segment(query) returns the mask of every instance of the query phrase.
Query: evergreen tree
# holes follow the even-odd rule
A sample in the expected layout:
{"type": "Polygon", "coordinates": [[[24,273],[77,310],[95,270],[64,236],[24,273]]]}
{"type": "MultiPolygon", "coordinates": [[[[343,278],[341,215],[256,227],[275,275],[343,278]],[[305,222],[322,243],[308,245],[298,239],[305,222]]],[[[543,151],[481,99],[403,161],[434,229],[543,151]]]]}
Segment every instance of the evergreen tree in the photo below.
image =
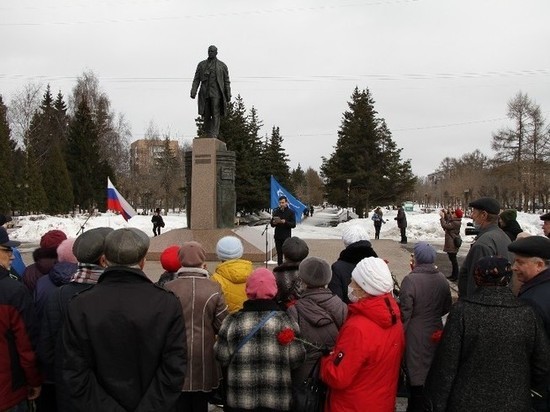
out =
{"type": "Polygon", "coordinates": [[[273,125],[271,136],[265,148],[265,169],[276,178],[278,182],[292,192],[296,189],[295,183],[299,183],[290,179],[290,172],[288,164],[288,156],[283,147],[283,139],[280,133],[279,127],[273,125]]]}
{"type": "Polygon", "coordinates": [[[6,214],[13,210],[15,199],[15,188],[13,154],[13,147],[10,140],[10,130],[7,118],[7,108],[4,103],[1,94],[0,97],[0,165],[2,165],[3,169],[2,173],[0,173],[0,187],[2,190],[2,194],[0,197],[0,212],[6,214]]]}
{"type": "Polygon", "coordinates": [[[51,149],[45,167],[47,173],[43,174],[43,186],[45,189],[48,200],[48,206],[45,211],[50,214],[57,214],[70,212],[74,204],[71,181],[63,155],[59,144],[55,144],[51,149]]]}
{"type": "Polygon", "coordinates": [[[323,175],[326,179],[326,190],[329,202],[341,205],[346,205],[348,201],[348,185],[347,180],[351,179],[349,198],[350,206],[353,206],[360,217],[371,208],[372,204],[401,201],[414,189],[415,179],[412,174],[409,161],[402,161],[400,157],[401,149],[397,149],[391,138],[391,134],[382,119],[377,117],[377,113],[374,107],[374,99],[368,89],[361,91],[356,87],[348,104],[349,110],[344,112],[335,151],[328,159],[324,158],[321,170],[323,175]]]}
{"type": "Polygon", "coordinates": [[[23,197],[23,211],[26,213],[39,213],[48,209],[48,199],[42,183],[42,175],[37,161],[32,150],[29,150],[27,154],[25,166],[25,175],[24,182],[21,186],[23,197]]]}
{"type": "Polygon", "coordinates": [[[300,164],[298,164],[297,168],[293,170],[290,174],[290,180],[288,186],[287,186],[298,199],[305,203],[310,201],[306,199],[307,193],[307,187],[306,176],[300,164]]]}
{"type": "Polygon", "coordinates": [[[226,114],[222,119],[220,127],[220,138],[224,140],[229,150],[236,151],[236,173],[235,180],[236,198],[236,209],[240,211],[253,211],[270,206],[262,195],[265,190],[265,183],[260,172],[262,166],[260,161],[261,157],[261,143],[257,134],[259,123],[255,111],[249,118],[246,114],[246,109],[243,100],[240,95],[228,105],[226,114]]]}
{"type": "Polygon", "coordinates": [[[86,101],[83,100],[79,105],[74,118],[71,122],[69,128],[67,148],[67,165],[71,179],[73,191],[74,201],[78,204],[80,209],[90,210],[94,207],[101,206],[101,201],[105,198],[107,174],[111,171],[106,163],[101,161],[99,151],[99,140],[96,127],[86,101]]]}

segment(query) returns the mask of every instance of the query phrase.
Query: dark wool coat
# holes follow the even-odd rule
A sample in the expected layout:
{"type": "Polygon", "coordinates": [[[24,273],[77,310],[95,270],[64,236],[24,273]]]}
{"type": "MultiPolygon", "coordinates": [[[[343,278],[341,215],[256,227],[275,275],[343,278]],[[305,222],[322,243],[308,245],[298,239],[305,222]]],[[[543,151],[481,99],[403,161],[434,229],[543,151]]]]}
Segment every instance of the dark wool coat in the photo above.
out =
{"type": "Polygon", "coordinates": [[[296,227],[296,221],[295,212],[288,207],[282,209],[278,207],[273,211],[273,217],[278,217],[283,220],[285,220],[285,223],[279,224],[274,223],[272,218],[270,222],[271,226],[275,228],[274,233],[274,239],[279,240],[284,240],[291,237],[291,229],[296,227]]]}
{"type": "Polygon", "coordinates": [[[69,395],[77,410],[96,411],[172,411],[180,395],[186,368],[186,335],[181,306],[175,294],[153,284],[140,269],[113,265],[104,271],[96,285],[78,294],[70,300],[62,334],[65,351],[62,374],[64,383],[69,390],[69,395]]]}
{"type": "Polygon", "coordinates": [[[476,263],[483,257],[490,256],[501,256],[512,261],[510,252],[508,250],[508,246],[511,242],[507,235],[499,228],[497,224],[492,224],[480,231],[475,241],[472,245],[460,269],[458,283],[459,294],[460,298],[471,296],[477,288],[473,276],[476,263]]]}
{"type": "MultiPolygon", "coordinates": [[[[302,293],[302,297],[292,306],[287,309],[288,315],[299,324],[301,338],[313,344],[319,348],[333,348],[335,344],[338,332],[345,320],[347,315],[347,306],[339,297],[335,295],[328,288],[308,288],[302,293]]],[[[321,355],[322,351],[310,345],[305,345],[307,354],[305,363],[293,372],[293,383],[298,386],[307,376],[321,355]]]]}
{"type": "Polygon", "coordinates": [[[205,269],[184,267],[178,270],[177,279],[165,284],[165,288],[175,293],[181,302],[187,333],[187,371],[182,391],[199,391],[208,392],[218,387],[221,376],[219,366],[215,360],[214,347],[215,340],[223,320],[228,315],[228,310],[220,284],[208,278],[208,273],[205,269]]]}
{"type": "Polygon", "coordinates": [[[458,251],[454,244],[454,238],[460,237],[461,222],[461,218],[451,218],[448,220],[444,218],[441,218],[440,221],[441,226],[444,230],[445,234],[445,240],[444,244],[443,251],[447,253],[457,253],[458,251]]]}
{"type": "Polygon", "coordinates": [[[378,257],[370,242],[366,240],[362,240],[349,245],[341,252],[337,261],[331,265],[332,273],[332,277],[328,287],[334,294],[341,298],[343,302],[349,304],[350,302],[348,296],[348,287],[351,281],[351,274],[358,262],[367,257],[378,257]]]}
{"type": "Polygon", "coordinates": [[[274,300],[246,300],[242,310],[229,315],[223,322],[215,347],[216,355],[222,366],[227,368],[227,403],[229,407],[246,409],[267,408],[279,411],[290,411],[292,395],[291,370],[297,368],[303,363],[305,356],[305,349],[301,342],[294,340],[290,344],[282,345],[277,338],[278,334],[283,330],[289,328],[299,335],[298,325],[284,312],[274,300]],[[237,353],[236,349],[239,344],[261,321],[271,311],[277,311],[269,320],[237,353]]]}
{"type": "Polygon", "coordinates": [[[426,393],[433,406],[433,411],[457,411],[512,412],[529,411],[531,406],[531,388],[540,393],[544,393],[550,365],[549,343],[540,320],[531,307],[515,298],[508,287],[481,287],[470,297],[461,299],[452,309],[448,318],[441,341],[426,381],[426,393]]]}
{"type": "Polygon", "coordinates": [[[511,241],[515,241],[517,237],[517,235],[523,231],[523,230],[519,224],[516,220],[511,220],[513,221],[506,221],[505,226],[501,226],[502,229],[510,239],[511,241]]]}
{"type": "Polygon", "coordinates": [[[519,291],[519,299],[527,303],[534,308],[536,312],[540,315],[544,324],[547,335],[550,339],[550,268],[547,268],[532,279],[522,285],[519,291]]]}
{"type": "Polygon", "coordinates": [[[406,214],[403,207],[399,207],[398,210],[397,215],[395,219],[399,228],[405,228],[407,227],[407,223],[406,214]]]}
{"type": "Polygon", "coordinates": [[[31,295],[25,286],[18,281],[11,278],[8,270],[0,266],[0,406],[0,410],[6,410],[26,399],[28,392],[28,386],[36,387],[41,385],[42,381],[38,368],[36,356],[33,348],[36,344],[37,333],[37,327],[31,295]]]}
{"type": "Polygon", "coordinates": [[[57,261],[57,256],[56,249],[52,248],[38,248],[33,251],[33,257],[34,263],[26,267],[22,278],[23,282],[33,295],[35,289],[37,280],[41,277],[49,273],[57,261]]]}
{"type": "Polygon", "coordinates": [[[449,284],[444,275],[432,264],[422,264],[414,267],[411,273],[403,279],[399,296],[400,304],[406,339],[406,349],[405,360],[411,385],[416,386],[423,385],[438,344],[431,339],[433,333],[443,328],[441,317],[450,311],[452,302],[449,284]]]}

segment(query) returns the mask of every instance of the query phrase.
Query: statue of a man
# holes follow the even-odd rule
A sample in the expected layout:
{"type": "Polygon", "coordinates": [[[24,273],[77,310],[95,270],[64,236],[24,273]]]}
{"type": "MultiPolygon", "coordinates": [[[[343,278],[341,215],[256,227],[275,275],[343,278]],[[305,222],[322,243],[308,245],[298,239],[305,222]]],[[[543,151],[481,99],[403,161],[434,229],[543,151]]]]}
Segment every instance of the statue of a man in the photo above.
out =
{"type": "Polygon", "coordinates": [[[203,129],[208,137],[217,138],[219,133],[220,122],[221,116],[225,115],[225,105],[231,100],[230,80],[227,66],[221,61],[217,59],[217,48],[213,45],[208,48],[208,59],[200,62],[197,67],[190,94],[192,99],[196,98],[197,91],[199,88],[198,109],[198,113],[203,117],[204,121],[203,129]]]}

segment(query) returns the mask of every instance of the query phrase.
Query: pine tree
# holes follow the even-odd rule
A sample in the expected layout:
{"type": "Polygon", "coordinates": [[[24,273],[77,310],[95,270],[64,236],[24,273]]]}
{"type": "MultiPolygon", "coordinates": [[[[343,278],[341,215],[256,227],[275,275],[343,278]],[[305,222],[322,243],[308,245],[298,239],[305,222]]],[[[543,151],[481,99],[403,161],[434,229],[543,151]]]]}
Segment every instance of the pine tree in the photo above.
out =
{"type": "Polygon", "coordinates": [[[100,192],[106,193],[106,175],[110,172],[108,164],[101,161],[99,151],[99,143],[97,131],[95,124],[93,120],[87,103],[83,100],[80,104],[70,124],[68,136],[67,151],[67,165],[71,179],[73,190],[74,201],[79,205],[80,209],[90,210],[91,208],[101,206],[101,201],[106,196],[100,192]]]}
{"type": "Polygon", "coordinates": [[[15,188],[13,154],[13,147],[10,140],[10,130],[7,118],[7,108],[3,102],[2,95],[0,95],[0,165],[2,165],[3,169],[2,173],[0,173],[0,187],[2,190],[2,194],[0,197],[0,212],[6,214],[13,210],[15,201],[15,188]]]}
{"type": "Polygon", "coordinates": [[[47,173],[43,174],[43,186],[45,189],[48,200],[48,206],[45,211],[50,214],[56,214],[67,213],[71,211],[74,205],[71,181],[63,155],[59,144],[55,144],[51,149],[45,167],[47,173]]]}
{"type": "Polygon", "coordinates": [[[361,91],[356,87],[348,104],[349,110],[344,113],[341,126],[338,132],[338,139],[334,153],[328,159],[324,158],[321,170],[323,175],[326,179],[326,189],[329,203],[346,205],[348,201],[348,179],[350,179],[349,204],[355,208],[359,216],[363,217],[364,211],[368,212],[373,203],[380,204],[388,202],[402,201],[414,187],[415,179],[411,172],[410,161],[401,161],[400,152],[391,139],[391,135],[383,119],[377,117],[377,113],[374,107],[374,99],[368,89],[361,91]]]}
{"type": "Polygon", "coordinates": [[[260,161],[261,155],[260,149],[261,143],[257,135],[258,125],[257,117],[248,118],[246,114],[246,109],[243,100],[239,94],[235,100],[228,105],[226,116],[222,119],[220,127],[220,138],[224,140],[227,146],[228,150],[235,151],[236,157],[236,174],[235,179],[236,199],[236,209],[240,211],[254,211],[268,206],[262,198],[262,194],[265,186],[259,171],[262,166],[260,161]]]}
{"type": "Polygon", "coordinates": [[[42,184],[42,175],[37,161],[32,150],[27,152],[25,167],[25,178],[21,188],[23,192],[23,211],[26,213],[38,213],[43,212],[48,209],[48,199],[42,184]]]}
{"type": "Polygon", "coordinates": [[[283,145],[283,139],[280,133],[280,128],[276,126],[273,126],[271,136],[265,148],[265,158],[266,160],[265,167],[269,172],[272,175],[276,178],[278,182],[289,190],[294,191],[295,189],[294,185],[290,178],[290,172],[288,164],[288,156],[285,151],[283,145]]]}

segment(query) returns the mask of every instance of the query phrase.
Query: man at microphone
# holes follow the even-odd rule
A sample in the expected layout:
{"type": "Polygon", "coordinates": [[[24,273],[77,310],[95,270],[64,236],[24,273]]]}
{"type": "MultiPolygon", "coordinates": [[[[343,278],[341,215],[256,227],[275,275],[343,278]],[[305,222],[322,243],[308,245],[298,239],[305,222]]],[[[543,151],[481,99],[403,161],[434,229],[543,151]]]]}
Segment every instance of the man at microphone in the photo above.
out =
{"type": "Polygon", "coordinates": [[[291,237],[291,229],[295,227],[296,225],[295,213],[289,207],[287,196],[279,196],[278,201],[279,207],[273,211],[273,216],[271,220],[271,226],[275,228],[274,232],[274,236],[277,254],[277,259],[278,265],[282,265],[283,261],[282,245],[286,239],[291,237]]]}

